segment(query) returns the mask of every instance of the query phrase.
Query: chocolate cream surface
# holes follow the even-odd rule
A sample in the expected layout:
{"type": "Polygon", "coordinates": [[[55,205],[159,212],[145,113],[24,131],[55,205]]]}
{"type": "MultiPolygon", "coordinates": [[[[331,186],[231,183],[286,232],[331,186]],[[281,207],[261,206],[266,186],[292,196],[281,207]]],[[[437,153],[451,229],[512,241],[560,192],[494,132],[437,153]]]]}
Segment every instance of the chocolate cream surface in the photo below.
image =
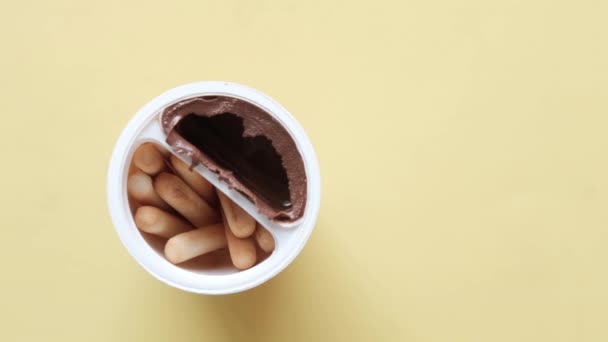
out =
{"type": "Polygon", "coordinates": [[[227,96],[200,96],[181,101],[166,108],[162,113],[161,120],[167,142],[175,153],[191,158],[193,167],[200,163],[212,171],[218,174],[221,180],[250,199],[262,214],[275,221],[292,222],[302,217],[305,207],[307,192],[307,180],[302,158],[292,137],[282,125],[266,111],[247,101],[227,96]]]}

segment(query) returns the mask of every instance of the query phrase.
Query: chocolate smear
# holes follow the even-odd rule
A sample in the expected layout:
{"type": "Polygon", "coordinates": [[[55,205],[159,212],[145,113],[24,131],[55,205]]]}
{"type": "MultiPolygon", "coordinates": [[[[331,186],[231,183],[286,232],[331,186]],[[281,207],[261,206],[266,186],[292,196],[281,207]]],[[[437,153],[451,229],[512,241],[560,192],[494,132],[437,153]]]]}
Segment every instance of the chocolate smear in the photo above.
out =
{"type": "Polygon", "coordinates": [[[200,163],[219,175],[220,179],[252,201],[261,213],[273,220],[287,222],[295,221],[303,215],[306,199],[306,177],[303,161],[292,137],[280,123],[264,110],[244,100],[226,96],[202,96],[181,101],[165,109],[161,118],[163,129],[167,137],[167,142],[175,153],[191,158],[193,167],[200,163]]]}

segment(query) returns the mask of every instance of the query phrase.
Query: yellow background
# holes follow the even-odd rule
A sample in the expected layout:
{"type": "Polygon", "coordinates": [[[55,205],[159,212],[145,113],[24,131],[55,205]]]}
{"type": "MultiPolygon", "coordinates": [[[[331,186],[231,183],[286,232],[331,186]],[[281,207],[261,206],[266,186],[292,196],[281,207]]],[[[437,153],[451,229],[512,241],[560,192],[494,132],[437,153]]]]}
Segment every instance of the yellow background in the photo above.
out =
{"type": "Polygon", "coordinates": [[[62,1],[6,1],[0,7],[1,210],[2,244],[0,251],[0,341],[13,341],[608,341],[608,26],[606,1],[275,1],[62,1]],[[323,177],[322,207],[316,231],[298,259],[274,280],[249,292],[221,297],[205,297],[178,291],[153,279],[130,258],[113,229],[106,206],[105,177],[113,145],[132,114],[149,100],[171,87],[199,80],[228,80],[256,87],[285,105],[304,126],[317,150],[323,177]]]}

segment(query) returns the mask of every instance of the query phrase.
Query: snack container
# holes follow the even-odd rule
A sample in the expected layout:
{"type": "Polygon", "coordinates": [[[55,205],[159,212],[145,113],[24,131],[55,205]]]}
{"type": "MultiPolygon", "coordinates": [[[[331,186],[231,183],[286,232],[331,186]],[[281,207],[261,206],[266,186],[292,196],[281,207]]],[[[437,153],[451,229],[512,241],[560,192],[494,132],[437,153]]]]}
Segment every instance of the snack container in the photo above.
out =
{"type": "MultiPolygon", "coordinates": [[[[176,87],[153,99],[137,112],[121,133],[112,154],[108,172],[107,185],[108,206],[112,221],[122,243],[134,259],[146,270],[157,279],[179,289],[195,293],[215,295],[240,292],[257,286],[267,281],[287,267],[299,254],[308,240],[315,226],[320,205],[321,185],[319,165],[312,145],[303,129],[291,114],[277,102],[263,93],[242,85],[225,82],[199,82],[176,87]],[[275,242],[275,251],[263,261],[249,269],[240,271],[230,265],[217,266],[217,268],[191,269],[172,264],[163,257],[162,244],[156,243],[136,228],[126,188],[132,157],[136,149],[145,142],[152,142],[173,153],[165,141],[166,137],[162,129],[160,117],[165,108],[180,101],[193,97],[214,95],[234,97],[251,103],[263,109],[285,127],[294,140],[303,160],[307,181],[307,197],[303,216],[295,222],[288,224],[275,222],[260,214],[255,206],[238,192],[229,188],[225,182],[219,180],[217,175],[201,165],[197,165],[194,169],[237,204],[243,208],[273,235],[275,242]]],[[[190,165],[191,161],[179,156],[178,157],[190,165]]]]}

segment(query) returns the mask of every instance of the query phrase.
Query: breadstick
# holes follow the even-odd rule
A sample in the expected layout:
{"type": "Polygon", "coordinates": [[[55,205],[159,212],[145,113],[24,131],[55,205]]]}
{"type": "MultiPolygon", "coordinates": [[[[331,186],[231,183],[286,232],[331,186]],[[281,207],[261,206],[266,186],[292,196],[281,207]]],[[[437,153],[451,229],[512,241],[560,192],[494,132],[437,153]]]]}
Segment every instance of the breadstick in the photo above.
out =
{"type": "Polygon", "coordinates": [[[242,208],[236,204],[220,191],[216,191],[220,200],[221,208],[226,219],[226,223],[236,237],[241,238],[245,238],[251,236],[255,230],[256,221],[246,212],[242,208]]]}
{"type": "Polygon", "coordinates": [[[171,155],[170,160],[173,167],[178,176],[179,176],[200,196],[210,204],[214,204],[216,200],[215,197],[214,187],[204,178],[195,170],[190,170],[189,166],[175,155],[171,155]]]}
{"type": "Polygon", "coordinates": [[[163,172],[158,175],[154,182],[154,188],[160,197],[189,221],[196,227],[203,227],[218,222],[218,216],[216,212],[187,185],[178,177],[169,173],[163,172]]]}
{"type": "Polygon", "coordinates": [[[130,176],[129,176],[127,184],[127,191],[135,200],[144,205],[152,205],[166,210],[170,210],[170,208],[159,196],[155,191],[151,177],[142,171],[137,171],[130,176]]]}
{"type": "Polygon", "coordinates": [[[252,267],[256,262],[256,250],[255,243],[252,237],[248,237],[243,239],[235,236],[227,225],[224,218],[225,234],[230,256],[232,262],[235,267],[242,270],[252,267]]]}
{"type": "Polygon", "coordinates": [[[137,209],[134,219],[136,224],[139,229],[145,232],[166,238],[170,238],[178,234],[192,230],[193,228],[189,223],[169,213],[155,207],[149,206],[144,206],[137,209]]]}
{"type": "Polygon", "coordinates": [[[254,233],[255,239],[258,245],[263,251],[267,253],[271,253],[275,248],[275,244],[274,239],[270,232],[263,227],[258,223],[256,226],[255,235],[254,233]]]}
{"type": "Polygon", "coordinates": [[[172,263],[175,264],[188,260],[203,254],[217,250],[226,246],[226,238],[224,234],[224,228],[222,223],[200,228],[176,235],[168,240],[164,250],[166,258],[172,263]]]}
{"type": "Polygon", "coordinates": [[[163,156],[157,147],[152,143],[143,143],[135,152],[133,158],[133,162],[135,166],[146,173],[150,175],[154,175],[162,171],[165,167],[163,156]]]}

